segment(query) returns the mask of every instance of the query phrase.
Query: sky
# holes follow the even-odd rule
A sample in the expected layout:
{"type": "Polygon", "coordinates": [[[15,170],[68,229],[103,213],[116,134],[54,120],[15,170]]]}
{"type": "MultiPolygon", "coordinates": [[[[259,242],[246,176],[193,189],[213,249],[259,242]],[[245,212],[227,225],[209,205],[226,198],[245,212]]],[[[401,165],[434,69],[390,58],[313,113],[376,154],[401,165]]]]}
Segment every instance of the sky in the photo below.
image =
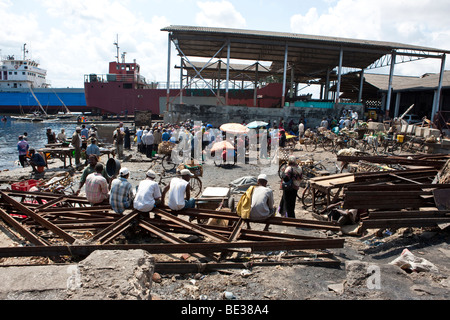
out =
{"type": "MultiPolygon", "coordinates": [[[[167,78],[167,57],[168,33],[160,30],[165,27],[175,25],[234,28],[243,29],[283,32],[396,42],[450,50],[450,21],[447,16],[450,11],[450,0],[281,0],[120,0],[0,0],[0,19],[2,26],[0,33],[0,56],[13,55],[21,57],[23,44],[27,43],[28,57],[38,61],[47,72],[48,81],[53,88],[66,87],[83,88],[84,74],[107,74],[109,62],[116,60],[116,50],[114,43],[119,38],[120,53],[125,52],[127,61],[137,60],[141,67],[141,74],[150,82],[165,82],[167,78]]],[[[427,59],[396,65],[396,74],[417,76],[427,73],[439,73],[441,60],[427,59]]],[[[179,72],[171,67],[172,81],[179,78],[179,72]]],[[[173,57],[171,65],[179,64],[179,58],[173,57]]],[[[448,57],[446,69],[450,68],[450,61],[448,57]]],[[[389,70],[379,72],[388,74],[389,70]]]]}

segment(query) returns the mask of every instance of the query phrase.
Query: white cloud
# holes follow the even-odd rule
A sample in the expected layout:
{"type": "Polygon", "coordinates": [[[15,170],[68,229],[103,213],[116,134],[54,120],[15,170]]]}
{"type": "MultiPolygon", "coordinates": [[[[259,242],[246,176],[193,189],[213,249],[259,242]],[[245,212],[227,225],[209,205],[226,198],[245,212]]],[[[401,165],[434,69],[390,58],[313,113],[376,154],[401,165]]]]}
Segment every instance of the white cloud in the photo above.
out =
{"type": "MultiPolygon", "coordinates": [[[[450,2],[446,0],[400,0],[396,1],[388,0],[373,1],[369,0],[341,0],[329,3],[330,7],[324,12],[320,12],[315,8],[310,8],[306,14],[296,14],[291,17],[291,31],[297,33],[383,41],[389,41],[450,50],[450,27],[447,16],[450,11],[450,2]]],[[[440,60],[431,59],[420,62],[415,62],[399,65],[396,69],[396,74],[404,74],[417,75],[427,72],[439,72],[440,60]]]]}
{"type": "Polygon", "coordinates": [[[108,73],[108,62],[115,60],[116,50],[113,44],[118,33],[119,38],[120,54],[127,51],[127,61],[137,60],[141,67],[141,73],[150,81],[165,79],[167,66],[167,33],[159,31],[170,24],[167,18],[155,15],[145,18],[139,13],[132,12],[127,6],[128,1],[104,0],[76,0],[41,1],[39,13],[35,10],[32,14],[18,15],[13,13],[12,2],[5,0],[0,0],[0,22],[5,23],[1,41],[2,55],[7,55],[12,48],[17,48],[14,53],[19,52],[23,43],[28,43],[33,58],[39,60],[41,67],[48,70],[47,78],[53,87],[83,87],[84,75],[92,73],[104,74],[108,73]],[[38,20],[39,14],[46,17],[42,20],[38,20]]]}
{"type": "Polygon", "coordinates": [[[246,21],[244,17],[237,11],[231,2],[224,0],[220,1],[203,1],[196,2],[201,11],[196,15],[196,23],[201,26],[212,27],[239,28],[246,28],[246,21]]]}

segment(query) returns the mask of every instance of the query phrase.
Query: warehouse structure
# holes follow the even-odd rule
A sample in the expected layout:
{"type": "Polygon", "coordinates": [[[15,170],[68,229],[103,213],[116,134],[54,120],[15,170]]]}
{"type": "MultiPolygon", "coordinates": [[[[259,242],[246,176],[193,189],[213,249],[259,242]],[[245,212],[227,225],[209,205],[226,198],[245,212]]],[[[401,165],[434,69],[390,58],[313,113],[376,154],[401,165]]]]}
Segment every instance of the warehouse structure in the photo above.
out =
{"type": "MultiPolygon", "coordinates": [[[[180,83],[182,89],[189,88],[194,81],[201,80],[205,85],[217,98],[224,97],[223,104],[228,105],[231,84],[240,77],[254,84],[255,91],[260,83],[268,78],[279,79],[282,83],[279,94],[281,107],[288,105],[295,106],[296,95],[299,84],[316,84],[321,85],[320,100],[331,102],[332,109],[342,102],[345,95],[340,94],[346,90],[343,85],[344,69],[359,73],[359,84],[351,90],[357,92],[356,101],[361,104],[364,100],[364,80],[366,71],[387,66],[391,67],[387,82],[383,105],[386,115],[393,114],[394,108],[392,101],[395,66],[400,63],[424,59],[437,59],[441,61],[441,68],[437,77],[433,77],[435,91],[431,113],[431,117],[440,110],[442,89],[446,56],[450,51],[434,48],[396,43],[287,33],[220,28],[181,26],[170,26],[161,30],[168,32],[169,45],[168,60],[168,84],[170,80],[171,54],[171,43],[173,43],[182,61],[180,83]],[[249,61],[248,65],[238,69],[233,67],[231,60],[249,61]],[[190,60],[194,57],[210,59],[207,63],[199,64],[190,60]],[[214,80],[215,86],[206,80],[214,80]],[[226,87],[220,91],[220,83],[226,87]]],[[[170,102],[169,97],[170,88],[167,88],[167,106],[170,102]]],[[[255,92],[253,106],[257,106],[257,96],[255,92]]],[[[315,103],[308,103],[310,108],[315,103]]]]}

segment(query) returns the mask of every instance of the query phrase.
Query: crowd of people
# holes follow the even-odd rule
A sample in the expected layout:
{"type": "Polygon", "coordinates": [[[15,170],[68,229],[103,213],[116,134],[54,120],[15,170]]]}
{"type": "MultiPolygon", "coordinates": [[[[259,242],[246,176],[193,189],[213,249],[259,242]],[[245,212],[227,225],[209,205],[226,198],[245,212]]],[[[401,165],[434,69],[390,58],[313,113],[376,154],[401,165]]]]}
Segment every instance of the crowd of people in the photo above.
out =
{"type": "MultiPolygon", "coordinates": [[[[195,201],[192,197],[189,182],[193,174],[188,170],[183,170],[162,190],[156,181],[157,173],[151,170],[147,172],[144,180],[134,189],[128,180],[132,173],[126,168],[121,168],[117,176],[111,177],[106,171],[106,166],[100,162],[100,151],[97,141],[97,130],[94,124],[89,129],[83,124],[76,128],[72,136],[68,139],[64,128],[57,134],[47,129],[48,144],[62,143],[71,145],[75,150],[75,165],[81,165],[81,152],[85,149],[87,165],[81,176],[77,194],[85,187],[86,198],[94,206],[108,203],[116,213],[123,214],[126,209],[134,209],[144,212],[150,212],[157,206],[166,205],[174,211],[195,207],[195,201]]],[[[203,151],[208,146],[227,139],[226,134],[209,124],[199,124],[189,120],[178,124],[169,124],[157,123],[152,126],[138,127],[133,135],[121,122],[112,133],[113,142],[117,158],[123,160],[125,150],[135,147],[138,152],[151,159],[158,151],[158,146],[164,142],[171,142],[191,151],[198,147],[203,151]]],[[[280,185],[282,196],[279,205],[274,204],[273,190],[268,187],[268,177],[263,174],[258,177],[256,186],[249,188],[238,204],[238,214],[245,217],[250,221],[262,221],[275,215],[277,209],[281,216],[295,218],[295,202],[302,178],[302,174],[295,157],[290,157],[280,185]]],[[[284,120],[267,122],[266,130],[269,143],[277,135],[280,147],[285,147],[287,135],[302,137],[307,126],[306,119],[300,118],[296,124],[292,119],[288,124],[284,120]]],[[[18,144],[19,160],[23,167],[28,163],[33,167],[33,172],[42,172],[46,165],[43,155],[30,148],[24,136],[20,136],[18,144]]],[[[320,126],[328,129],[350,127],[357,121],[357,113],[353,112],[339,120],[323,118],[320,126]]],[[[248,136],[233,141],[237,145],[248,147],[248,136]]]]}

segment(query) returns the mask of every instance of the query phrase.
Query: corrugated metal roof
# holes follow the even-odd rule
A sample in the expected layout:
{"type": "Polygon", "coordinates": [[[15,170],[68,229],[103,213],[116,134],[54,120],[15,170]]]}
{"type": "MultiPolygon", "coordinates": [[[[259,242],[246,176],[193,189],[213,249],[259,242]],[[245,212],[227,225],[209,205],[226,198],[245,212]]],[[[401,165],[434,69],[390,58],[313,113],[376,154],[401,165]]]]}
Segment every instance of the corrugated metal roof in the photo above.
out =
{"type": "MultiPolygon", "coordinates": [[[[438,87],[440,74],[426,74],[420,77],[402,76],[394,76],[392,84],[393,91],[399,91],[436,90],[438,87]]],[[[383,91],[387,91],[388,89],[389,76],[380,74],[364,74],[365,81],[369,83],[383,91]]],[[[450,71],[445,71],[442,84],[443,88],[447,88],[450,87],[450,71]]]]}
{"type": "Polygon", "coordinates": [[[450,53],[450,50],[446,50],[435,48],[393,42],[368,40],[347,38],[324,36],[292,33],[239,29],[206,27],[173,25],[162,29],[161,31],[176,32],[201,33],[206,34],[221,34],[229,36],[241,36],[265,38],[269,38],[281,40],[311,41],[324,42],[345,45],[356,45],[370,47],[397,49],[412,50],[426,51],[440,53],[450,53]]]}
{"type": "Polygon", "coordinates": [[[234,59],[258,61],[272,61],[272,72],[279,72],[284,69],[285,51],[286,45],[288,45],[288,61],[289,67],[294,69],[295,82],[302,82],[306,79],[324,78],[328,70],[332,70],[339,65],[340,49],[344,49],[343,60],[344,67],[365,69],[384,56],[393,52],[393,50],[437,56],[439,54],[450,53],[449,51],[433,48],[389,42],[309,35],[289,33],[223,28],[200,27],[190,26],[169,26],[161,30],[170,32],[172,39],[178,41],[178,45],[185,56],[210,57],[215,56],[220,59],[226,59],[227,51],[223,46],[229,40],[231,44],[230,58],[234,59]]]}

